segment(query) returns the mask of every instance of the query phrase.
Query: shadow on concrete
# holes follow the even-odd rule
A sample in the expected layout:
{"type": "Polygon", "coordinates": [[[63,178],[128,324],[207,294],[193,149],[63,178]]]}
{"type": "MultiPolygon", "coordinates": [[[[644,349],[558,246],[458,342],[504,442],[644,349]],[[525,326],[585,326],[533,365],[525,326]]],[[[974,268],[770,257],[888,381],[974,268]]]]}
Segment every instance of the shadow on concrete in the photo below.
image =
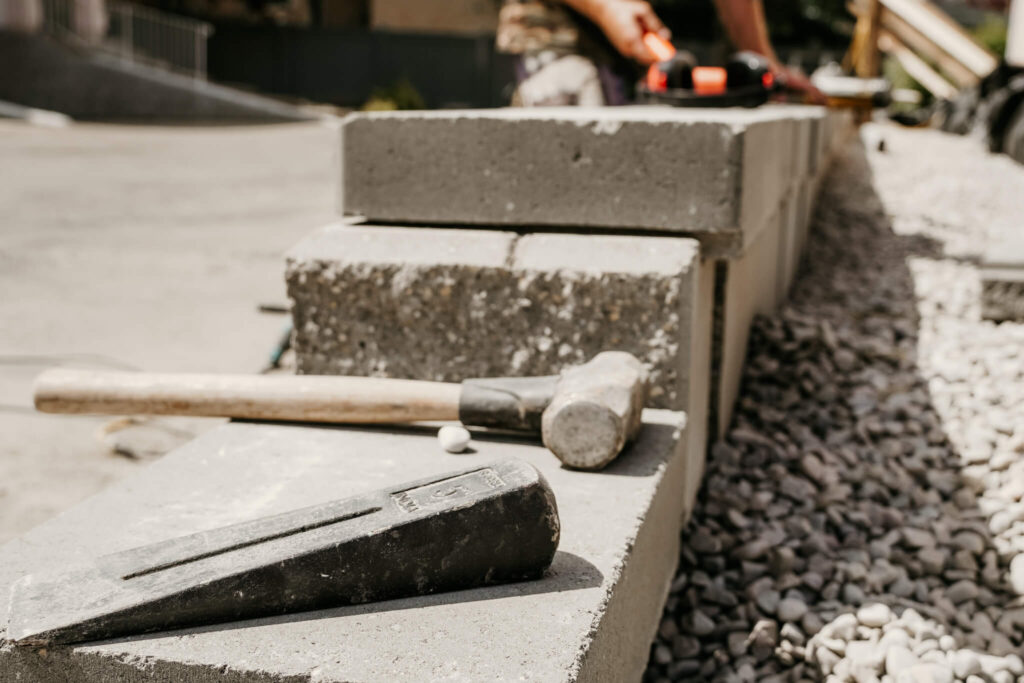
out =
{"type": "Polygon", "coordinates": [[[557,551],[551,565],[542,578],[537,580],[513,583],[349,606],[189,628],[95,642],[89,644],[132,642],[202,633],[225,632],[299,622],[329,619],[354,618],[363,615],[386,612],[422,609],[452,604],[503,599],[595,588],[602,586],[604,574],[591,562],[573,553],[557,551]]]}
{"type": "MultiPolygon", "coordinates": [[[[619,456],[604,469],[593,471],[576,470],[563,465],[562,469],[575,472],[582,476],[618,476],[649,477],[655,475],[664,462],[664,457],[674,452],[673,443],[677,440],[675,427],[665,424],[648,421],[644,423],[636,440],[626,444],[619,456]]],[[[429,423],[366,425],[332,424],[236,419],[232,422],[255,424],[274,424],[286,427],[315,428],[319,430],[358,431],[387,434],[401,433],[433,437],[443,423],[429,423]]],[[[492,443],[505,443],[536,447],[542,444],[539,435],[525,433],[503,432],[470,427],[472,438],[481,444],[492,443]]],[[[470,447],[462,453],[454,454],[467,457],[466,466],[472,465],[472,458],[486,454],[474,447],[470,447]]]]}

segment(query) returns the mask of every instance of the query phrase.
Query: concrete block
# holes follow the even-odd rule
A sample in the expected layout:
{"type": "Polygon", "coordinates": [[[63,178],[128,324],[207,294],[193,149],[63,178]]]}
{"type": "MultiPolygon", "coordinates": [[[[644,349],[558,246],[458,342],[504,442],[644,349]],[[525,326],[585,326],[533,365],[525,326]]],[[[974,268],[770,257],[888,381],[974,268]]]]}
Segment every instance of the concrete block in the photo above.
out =
{"type": "Polygon", "coordinates": [[[823,155],[825,131],[824,115],[819,117],[814,117],[810,122],[808,126],[807,152],[808,156],[807,171],[807,177],[814,177],[818,172],[823,160],[823,155]]]}
{"type": "Polygon", "coordinates": [[[798,198],[799,192],[795,187],[789,197],[780,207],[778,217],[780,226],[777,256],[778,267],[776,301],[781,302],[786,299],[795,276],[801,254],[798,198]]]}
{"type": "Polygon", "coordinates": [[[814,145],[817,137],[818,127],[823,117],[822,115],[812,116],[809,112],[801,116],[794,117],[797,128],[794,138],[795,149],[794,154],[795,166],[793,176],[793,183],[801,183],[814,174],[814,145]]]}
{"type": "MultiPolygon", "coordinates": [[[[26,573],[75,564],[106,553],[341,498],[401,482],[514,456],[539,467],[556,495],[562,525],[560,545],[549,573],[537,581],[210,626],[47,650],[0,645],[0,680],[42,682],[171,681],[240,683],[445,680],[618,681],[640,680],[674,571],[686,488],[696,456],[685,449],[685,417],[677,413],[647,410],[641,436],[609,469],[595,474],[568,470],[536,442],[475,437],[475,455],[448,455],[439,447],[432,431],[353,429],[234,423],[216,429],[0,549],[0,592],[26,573]]],[[[0,599],[0,623],[6,629],[8,602],[0,599]]]]}
{"type": "Polygon", "coordinates": [[[1024,321],[1024,269],[1007,269],[981,268],[982,288],[981,298],[982,304],[982,317],[989,320],[1000,321],[1010,320],[1017,321],[1024,321]]]}
{"type": "Polygon", "coordinates": [[[981,305],[983,318],[995,321],[1024,321],[1024,239],[1001,239],[987,250],[980,264],[979,271],[981,282],[981,305]]]}
{"type": "Polygon", "coordinates": [[[739,391],[751,325],[756,314],[771,314],[781,301],[778,283],[781,279],[779,254],[783,233],[783,217],[777,212],[768,227],[740,258],[723,262],[725,272],[719,299],[720,332],[716,350],[718,375],[714,380],[712,398],[717,436],[723,436],[728,428],[739,391]]]}
{"type": "Polygon", "coordinates": [[[751,109],[708,110],[663,107],[502,109],[496,110],[360,113],[347,116],[342,127],[342,212],[380,223],[392,222],[450,226],[551,226],[581,228],[593,233],[608,230],[644,230],[693,235],[700,240],[706,256],[736,256],[752,243],[789,188],[793,172],[802,166],[794,157],[811,122],[826,116],[821,108],[778,105],[751,109]]]}
{"type": "Polygon", "coordinates": [[[824,120],[827,130],[825,141],[825,151],[827,160],[830,161],[833,156],[841,151],[846,142],[856,129],[854,121],[853,111],[849,109],[827,109],[824,120]]]}
{"type": "Polygon", "coordinates": [[[831,142],[834,126],[834,119],[827,111],[825,115],[821,120],[819,130],[819,135],[816,141],[816,155],[815,174],[819,175],[827,169],[830,160],[832,144],[831,142]]]}
{"type": "MultiPolygon", "coordinates": [[[[718,329],[714,352],[717,376],[712,379],[712,409],[715,415],[713,428],[718,436],[722,436],[729,425],[734,405],[738,394],[752,321],[757,314],[770,315],[786,298],[798,271],[802,255],[808,239],[817,191],[823,181],[832,157],[845,144],[854,129],[849,111],[830,111],[809,128],[807,145],[812,163],[803,179],[797,178],[791,189],[754,243],[749,245],[741,257],[723,261],[724,274],[719,283],[717,322],[718,329]]],[[[804,143],[798,139],[797,146],[804,143]]]]}
{"type": "Polygon", "coordinates": [[[798,248],[801,255],[806,245],[809,227],[814,214],[814,210],[819,184],[816,178],[811,178],[803,182],[796,193],[795,202],[798,219],[799,235],[798,248]]]}
{"type": "Polygon", "coordinates": [[[674,237],[537,233],[523,235],[487,230],[409,228],[337,224],[319,230],[287,254],[287,280],[295,327],[293,342],[300,373],[375,376],[453,381],[468,377],[545,375],[585,361],[603,350],[626,350],[637,356],[651,368],[652,406],[694,410],[690,392],[707,397],[706,385],[692,385],[691,378],[705,370],[708,347],[700,335],[710,336],[711,288],[713,263],[701,263],[696,240],[674,237]]]}
{"type": "Polygon", "coordinates": [[[695,298],[693,314],[690,318],[688,398],[682,407],[686,412],[688,424],[687,448],[689,454],[701,454],[691,458],[684,492],[685,516],[689,516],[702,479],[710,418],[713,375],[715,308],[717,262],[711,259],[701,258],[695,280],[697,296],[695,298]]]}

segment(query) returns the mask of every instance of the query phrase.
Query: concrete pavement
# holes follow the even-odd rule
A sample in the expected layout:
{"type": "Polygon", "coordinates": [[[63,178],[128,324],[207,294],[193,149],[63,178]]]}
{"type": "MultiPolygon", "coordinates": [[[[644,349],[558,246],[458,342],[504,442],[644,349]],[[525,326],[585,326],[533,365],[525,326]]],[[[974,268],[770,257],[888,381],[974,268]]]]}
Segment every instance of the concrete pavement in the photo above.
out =
{"type": "MultiPolygon", "coordinates": [[[[320,123],[265,126],[157,127],[76,124],[64,129],[43,128],[16,121],[0,121],[0,431],[0,539],[7,540],[56,514],[140,465],[113,453],[98,433],[111,425],[109,418],[40,415],[31,410],[31,381],[47,366],[122,367],[175,371],[258,372],[287,319],[257,313],[258,302],[285,302],[282,253],[315,226],[335,216],[332,181],[337,132],[320,123]]],[[[151,449],[166,450],[220,420],[158,421],[138,437],[151,449]]]]}

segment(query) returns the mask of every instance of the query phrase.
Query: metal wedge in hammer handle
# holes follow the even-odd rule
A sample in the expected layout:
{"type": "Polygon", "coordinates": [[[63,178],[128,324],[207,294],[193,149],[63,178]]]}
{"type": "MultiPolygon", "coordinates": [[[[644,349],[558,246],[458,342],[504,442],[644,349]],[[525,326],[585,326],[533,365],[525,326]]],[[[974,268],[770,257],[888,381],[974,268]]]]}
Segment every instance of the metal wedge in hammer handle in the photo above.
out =
{"type": "Polygon", "coordinates": [[[339,423],[383,423],[458,420],[461,386],[453,383],[361,377],[284,375],[280,376],[159,373],[84,370],[57,368],[42,373],[35,384],[35,407],[47,413],[136,414],[207,416],[268,420],[339,423]]]}

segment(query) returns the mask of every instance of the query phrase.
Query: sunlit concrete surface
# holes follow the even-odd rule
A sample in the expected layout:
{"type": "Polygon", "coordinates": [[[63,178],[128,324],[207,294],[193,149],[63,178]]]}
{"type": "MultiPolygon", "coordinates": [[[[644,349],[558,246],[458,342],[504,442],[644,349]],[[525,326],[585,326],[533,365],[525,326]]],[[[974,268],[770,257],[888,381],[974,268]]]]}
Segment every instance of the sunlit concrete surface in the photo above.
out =
{"type": "MultiPolygon", "coordinates": [[[[159,127],[74,124],[65,128],[48,128],[0,119],[0,435],[0,540],[7,540],[59,512],[137,467],[138,462],[111,452],[111,418],[38,415],[31,408],[32,378],[49,365],[177,370],[255,372],[263,367],[288,318],[258,313],[260,302],[285,302],[282,253],[310,230],[335,215],[332,182],[337,132],[320,123],[226,127],[159,127]]],[[[180,443],[192,433],[218,421],[164,420],[137,429],[133,437],[140,451],[160,451],[180,443]]]]}

